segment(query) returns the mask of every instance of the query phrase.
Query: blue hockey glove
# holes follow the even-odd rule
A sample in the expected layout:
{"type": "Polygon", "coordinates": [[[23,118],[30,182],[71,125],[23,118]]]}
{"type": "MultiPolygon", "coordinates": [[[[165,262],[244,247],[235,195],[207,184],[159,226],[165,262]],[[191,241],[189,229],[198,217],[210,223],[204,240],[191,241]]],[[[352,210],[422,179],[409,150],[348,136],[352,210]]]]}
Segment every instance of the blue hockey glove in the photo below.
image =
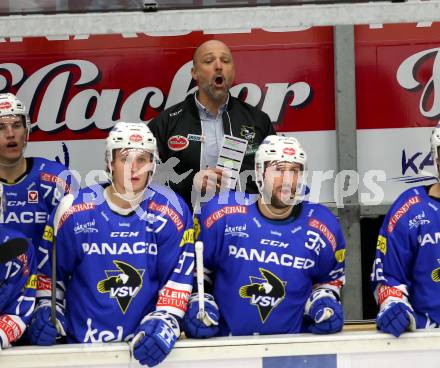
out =
{"type": "Polygon", "coordinates": [[[51,320],[51,308],[48,306],[44,306],[39,308],[34,312],[33,316],[29,325],[29,335],[31,343],[35,345],[46,346],[55,344],[57,337],[61,336],[65,336],[66,326],[65,317],[61,313],[57,312],[57,318],[58,326],[54,326],[51,320]],[[58,333],[57,327],[61,330],[58,333]]]}
{"type": "Polygon", "coordinates": [[[342,330],[344,323],[344,314],[342,305],[336,298],[331,290],[323,289],[319,289],[314,291],[307,302],[306,307],[306,315],[313,321],[308,328],[309,332],[317,334],[329,334],[338,332],[342,330]]]}
{"type": "Polygon", "coordinates": [[[7,305],[7,304],[9,301],[10,297],[14,290],[14,285],[12,284],[4,284],[0,286],[0,314],[2,314],[2,312],[7,305]]]}
{"type": "Polygon", "coordinates": [[[132,341],[133,356],[142,364],[151,367],[156,366],[164,360],[170,352],[180,335],[180,327],[175,317],[163,311],[157,311],[149,314],[143,319],[140,325],[135,332],[135,335],[132,341]]]}
{"type": "Polygon", "coordinates": [[[401,302],[392,302],[385,308],[379,312],[376,320],[377,328],[381,331],[394,335],[395,337],[399,337],[410,325],[413,320],[415,325],[415,318],[412,310],[408,304],[401,302]]]}
{"type": "Polygon", "coordinates": [[[218,307],[214,300],[213,296],[205,293],[205,314],[206,318],[203,322],[197,318],[199,311],[199,301],[198,294],[192,294],[189,300],[189,304],[188,309],[183,319],[183,328],[187,337],[196,338],[208,338],[217,335],[219,331],[218,321],[220,316],[218,307]]]}

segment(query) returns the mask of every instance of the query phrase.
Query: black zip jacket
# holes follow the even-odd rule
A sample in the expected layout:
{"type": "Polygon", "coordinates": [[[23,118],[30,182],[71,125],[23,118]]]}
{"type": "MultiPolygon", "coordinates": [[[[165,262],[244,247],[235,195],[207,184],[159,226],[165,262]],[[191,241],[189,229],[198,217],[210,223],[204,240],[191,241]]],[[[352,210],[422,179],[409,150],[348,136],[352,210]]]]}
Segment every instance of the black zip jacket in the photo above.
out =
{"type": "MultiPolygon", "coordinates": [[[[156,138],[160,157],[162,164],[172,157],[176,157],[179,163],[174,168],[177,174],[182,174],[192,169],[190,174],[179,183],[173,182],[174,177],[168,177],[171,188],[183,197],[191,208],[191,192],[194,175],[200,170],[202,129],[199,114],[195,101],[194,94],[186,97],[184,101],[173,106],[164,111],[158,116],[149,122],[148,126],[156,138]]],[[[276,134],[268,115],[260,110],[234,97],[229,96],[228,106],[222,116],[224,133],[248,140],[248,144],[246,154],[243,160],[240,172],[247,170],[253,171],[255,153],[260,143],[269,135],[276,134]]],[[[252,179],[248,178],[245,191],[249,193],[257,193],[257,188],[255,183],[252,179]]],[[[170,170],[164,164],[164,170],[170,170]]],[[[166,179],[167,174],[161,173],[166,179]]]]}

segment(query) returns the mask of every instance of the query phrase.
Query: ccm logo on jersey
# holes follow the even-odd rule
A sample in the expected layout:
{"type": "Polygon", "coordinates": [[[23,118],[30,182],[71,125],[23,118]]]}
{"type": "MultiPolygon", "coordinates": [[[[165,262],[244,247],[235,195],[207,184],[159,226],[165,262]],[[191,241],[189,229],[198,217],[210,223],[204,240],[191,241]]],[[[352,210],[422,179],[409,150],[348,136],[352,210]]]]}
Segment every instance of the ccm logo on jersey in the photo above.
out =
{"type": "Polygon", "coordinates": [[[137,237],[139,234],[139,232],[132,232],[124,231],[118,232],[120,231],[110,232],[110,237],[137,237]]]}
{"type": "Polygon", "coordinates": [[[391,233],[394,229],[396,225],[400,218],[404,216],[409,210],[411,206],[415,204],[420,202],[420,197],[417,195],[410,198],[398,209],[395,212],[390,219],[388,225],[387,229],[388,233],[391,233]]]}
{"type": "Polygon", "coordinates": [[[6,206],[7,207],[12,207],[14,206],[21,207],[25,206],[27,202],[26,201],[22,201],[8,200],[6,206]]]}
{"type": "Polygon", "coordinates": [[[167,145],[168,143],[168,148],[174,151],[178,151],[186,149],[188,147],[189,143],[188,139],[184,136],[180,135],[174,135],[176,136],[171,136],[168,140],[167,145]]]}

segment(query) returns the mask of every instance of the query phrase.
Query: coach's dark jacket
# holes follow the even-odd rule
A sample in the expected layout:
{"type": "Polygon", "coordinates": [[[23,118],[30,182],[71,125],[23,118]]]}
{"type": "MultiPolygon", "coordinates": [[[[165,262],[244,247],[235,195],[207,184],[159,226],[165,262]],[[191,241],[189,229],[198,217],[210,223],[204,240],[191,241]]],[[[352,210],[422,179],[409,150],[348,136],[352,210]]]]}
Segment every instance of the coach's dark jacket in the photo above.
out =
{"type": "MultiPolygon", "coordinates": [[[[202,129],[199,114],[195,101],[194,94],[188,96],[184,101],[173,106],[164,111],[157,117],[147,124],[157,140],[160,158],[162,162],[166,162],[170,157],[175,157],[180,161],[174,170],[179,174],[192,170],[190,175],[179,183],[173,183],[171,177],[170,185],[172,189],[183,197],[191,208],[191,195],[193,176],[200,170],[202,129]]],[[[255,151],[266,136],[276,134],[268,115],[260,110],[234,97],[229,96],[228,106],[222,116],[224,133],[248,140],[247,150],[240,171],[254,170],[254,161],[255,151]]],[[[249,179],[246,186],[246,193],[257,193],[257,188],[254,181],[249,179]]]]}

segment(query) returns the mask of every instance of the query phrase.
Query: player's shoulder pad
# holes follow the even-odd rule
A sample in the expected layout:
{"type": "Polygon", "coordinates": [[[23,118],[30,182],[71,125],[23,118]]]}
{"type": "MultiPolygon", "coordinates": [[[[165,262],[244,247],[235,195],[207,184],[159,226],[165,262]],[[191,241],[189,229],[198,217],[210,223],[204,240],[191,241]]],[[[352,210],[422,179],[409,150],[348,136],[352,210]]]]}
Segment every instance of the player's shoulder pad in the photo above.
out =
{"type": "Polygon", "coordinates": [[[393,203],[390,209],[391,210],[400,208],[403,205],[407,203],[412,207],[412,205],[414,205],[422,203],[422,199],[426,196],[426,191],[425,187],[421,186],[416,186],[418,187],[414,187],[407,189],[400,194],[393,203]]]}
{"type": "Polygon", "coordinates": [[[79,185],[71,185],[74,181],[76,184],[76,179],[68,168],[62,164],[55,161],[49,160],[45,158],[35,157],[34,160],[34,169],[39,171],[39,179],[43,182],[45,182],[49,185],[63,185],[66,192],[70,188],[74,187],[76,191],[79,185]]]}
{"type": "Polygon", "coordinates": [[[98,197],[96,196],[103,192],[99,192],[99,186],[94,186],[82,189],[78,192],[74,194],[68,194],[62,198],[60,202],[55,211],[54,218],[54,222],[59,221],[58,228],[61,228],[64,223],[75,214],[82,213],[93,210],[104,200],[102,196],[98,197]],[[97,193],[93,191],[94,188],[97,192],[97,193]]]}
{"type": "Polygon", "coordinates": [[[232,191],[227,192],[215,196],[205,204],[201,208],[200,220],[203,221],[207,228],[211,227],[214,223],[223,218],[225,219],[230,215],[238,215],[247,216],[250,206],[256,202],[257,195],[252,195],[244,193],[232,191]]]}
{"type": "Polygon", "coordinates": [[[54,174],[58,174],[66,170],[68,170],[66,166],[56,161],[47,159],[47,158],[38,157],[34,157],[34,164],[40,171],[49,172],[54,174]]]}
{"type": "Polygon", "coordinates": [[[426,196],[427,196],[425,187],[421,186],[417,187],[410,188],[401,193],[400,195],[394,202],[389,210],[385,219],[388,233],[392,233],[396,226],[402,218],[406,218],[411,217],[421,209],[429,203],[426,200],[426,196]]]}
{"type": "Polygon", "coordinates": [[[148,201],[153,201],[159,204],[164,205],[177,211],[182,215],[184,215],[190,211],[188,206],[181,196],[170,188],[166,186],[157,184],[151,184],[147,189],[145,196],[145,203],[148,207],[148,201]]]}
{"type": "Polygon", "coordinates": [[[166,187],[158,185],[148,187],[146,194],[146,198],[141,205],[148,213],[164,216],[173,222],[179,232],[185,229],[187,220],[192,218],[191,212],[185,202],[177,193],[166,187]]]}
{"type": "Polygon", "coordinates": [[[331,223],[338,223],[338,219],[329,208],[322,204],[305,201],[303,201],[302,215],[309,217],[317,218],[323,221],[331,223]]]}

